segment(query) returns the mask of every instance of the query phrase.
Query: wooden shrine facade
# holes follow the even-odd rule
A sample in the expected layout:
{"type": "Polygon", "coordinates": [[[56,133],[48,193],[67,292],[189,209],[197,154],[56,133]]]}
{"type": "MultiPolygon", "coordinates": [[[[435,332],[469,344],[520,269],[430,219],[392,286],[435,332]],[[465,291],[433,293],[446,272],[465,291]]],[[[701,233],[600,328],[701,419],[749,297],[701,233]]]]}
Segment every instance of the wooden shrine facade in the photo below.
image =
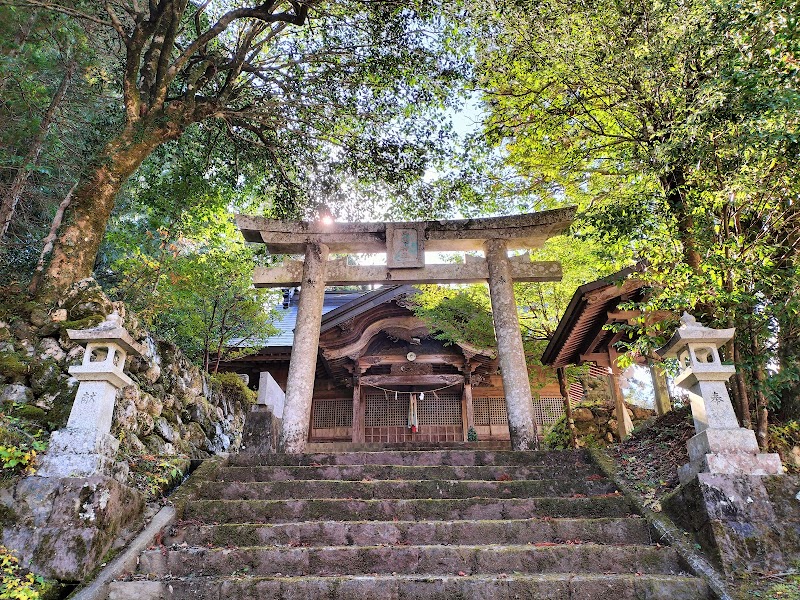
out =
{"type": "MultiPolygon", "coordinates": [[[[328,290],[321,324],[315,381],[307,442],[347,441],[373,443],[468,441],[468,428],[473,427],[479,441],[510,440],[505,395],[495,350],[474,348],[467,344],[446,346],[432,337],[427,327],[410,309],[409,297],[417,292],[411,285],[385,287],[370,291],[328,290]],[[417,400],[417,430],[408,426],[409,408],[412,396],[417,400]]],[[[283,318],[276,325],[284,331],[269,340],[254,354],[223,363],[222,369],[247,374],[251,382],[259,381],[261,372],[268,371],[282,389],[286,387],[291,356],[292,331],[296,323],[298,293],[291,291],[281,312],[283,318]]],[[[556,384],[536,390],[532,398],[534,417],[539,435],[563,414],[563,403],[556,384]]]]}

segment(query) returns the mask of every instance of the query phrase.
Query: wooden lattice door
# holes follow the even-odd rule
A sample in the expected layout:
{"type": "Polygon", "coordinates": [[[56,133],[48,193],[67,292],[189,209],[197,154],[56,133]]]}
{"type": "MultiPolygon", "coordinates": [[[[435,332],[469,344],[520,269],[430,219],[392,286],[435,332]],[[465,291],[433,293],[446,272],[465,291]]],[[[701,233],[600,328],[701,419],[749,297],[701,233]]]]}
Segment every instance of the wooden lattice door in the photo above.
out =
{"type": "Polygon", "coordinates": [[[410,397],[408,392],[370,392],[365,393],[365,441],[385,443],[415,441],[433,442],[446,441],[459,441],[463,439],[462,405],[460,394],[425,393],[424,397],[417,401],[418,419],[418,430],[414,433],[408,426],[408,416],[410,397]]]}
{"type": "Polygon", "coordinates": [[[312,405],[310,436],[311,441],[342,441],[351,439],[353,416],[353,398],[334,398],[332,399],[314,399],[312,405]]]}

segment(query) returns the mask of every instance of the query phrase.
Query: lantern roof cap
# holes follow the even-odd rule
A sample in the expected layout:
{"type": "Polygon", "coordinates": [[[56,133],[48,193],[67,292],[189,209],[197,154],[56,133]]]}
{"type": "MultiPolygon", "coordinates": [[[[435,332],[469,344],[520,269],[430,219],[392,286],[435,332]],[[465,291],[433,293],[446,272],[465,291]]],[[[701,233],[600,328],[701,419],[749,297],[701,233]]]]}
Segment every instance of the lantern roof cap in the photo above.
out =
{"type": "Polygon", "coordinates": [[[145,353],[145,349],[141,345],[134,341],[130,335],[122,326],[123,321],[117,311],[113,311],[104,321],[92,328],[76,330],[68,328],[67,333],[70,339],[74,341],[86,343],[114,343],[120,346],[128,353],[134,355],[141,355],[145,353]]]}
{"type": "Polygon", "coordinates": [[[736,328],[722,329],[716,329],[704,326],[688,313],[684,312],[680,320],[681,324],[672,337],[657,353],[664,358],[673,358],[690,343],[703,343],[714,344],[716,349],[733,338],[736,328]]]}

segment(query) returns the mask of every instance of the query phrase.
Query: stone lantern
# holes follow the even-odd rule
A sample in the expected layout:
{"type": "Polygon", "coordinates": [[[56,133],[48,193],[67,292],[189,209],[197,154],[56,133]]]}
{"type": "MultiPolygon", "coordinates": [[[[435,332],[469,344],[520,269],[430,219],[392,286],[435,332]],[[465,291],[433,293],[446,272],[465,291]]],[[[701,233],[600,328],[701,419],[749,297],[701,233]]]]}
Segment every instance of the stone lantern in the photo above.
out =
{"type": "Polygon", "coordinates": [[[662,357],[677,358],[680,372],[675,381],[676,385],[688,391],[696,433],[687,443],[690,462],[679,469],[680,482],[686,483],[699,473],[765,475],[781,474],[783,470],[778,454],[760,454],[755,434],[752,430],[740,427],[725,384],[735,372],[735,366],[722,364],[718,349],[734,337],[734,328],[719,330],[702,326],[689,313],[684,313],[680,326],[671,339],[659,352],[662,357]]]}
{"type": "Polygon", "coordinates": [[[70,367],[69,372],[80,382],[66,427],[52,433],[49,448],[36,475],[44,477],[88,477],[96,474],[126,476],[127,466],[115,463],[114,459],[120,443],[110,434],[117,390],[134,383],[123,371],[127,355],[141,355],[144,349],[133,340],[122,326],[122,320],[116,312],[107,317],[104,322],[93,328],[82,330],[67,330],[70,339],[87,343],[82,364],[70,367]]]}

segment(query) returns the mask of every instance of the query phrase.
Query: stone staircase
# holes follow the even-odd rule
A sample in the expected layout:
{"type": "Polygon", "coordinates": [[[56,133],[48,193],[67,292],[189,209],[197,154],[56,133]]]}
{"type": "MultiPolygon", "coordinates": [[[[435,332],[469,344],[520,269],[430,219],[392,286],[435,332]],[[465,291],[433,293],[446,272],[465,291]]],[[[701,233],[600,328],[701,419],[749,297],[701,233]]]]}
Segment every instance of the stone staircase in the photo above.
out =
{"type": "Polygon", "coordinates": [[[647,524],[582,452],[520,452],[460,450],[356,452],[255,457],[234,455],[226,463],[209,461],[198,469],[175,500],[182,518],[157,546],[142,553],[135,573],[110,585],[109,600],[194,599],[324,599],[328,600],[383,599],[536,599],[691,600],[710,597],[705,582],[688,574],[674,550],[654,543],[647,524]]]}

